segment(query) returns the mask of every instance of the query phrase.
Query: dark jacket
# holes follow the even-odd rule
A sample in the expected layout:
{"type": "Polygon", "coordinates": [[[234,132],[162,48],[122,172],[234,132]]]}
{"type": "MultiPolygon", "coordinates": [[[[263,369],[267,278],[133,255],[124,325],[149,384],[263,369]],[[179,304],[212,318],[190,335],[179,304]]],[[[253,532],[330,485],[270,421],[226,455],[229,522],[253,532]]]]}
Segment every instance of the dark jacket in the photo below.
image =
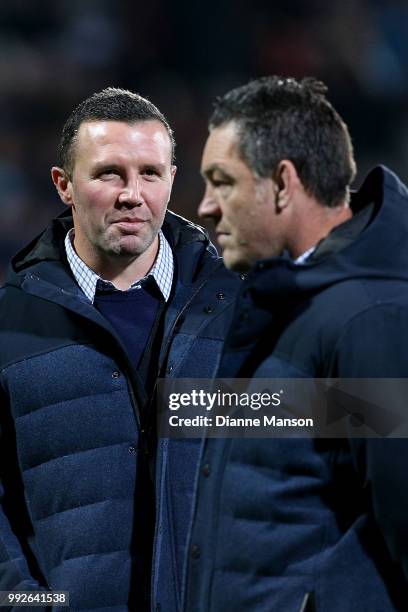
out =
{"type": "MultiPolygon", "coordinates": [[[[134,583],[136,551],[144,528],[136,519],[146,510],[137,475],[142,456],[148,456],[149,468],[154,472],[155,452],[148,434],[151,421],[145,416],[149,403],[139,379],[110,323],[88,302],[74,280],[65,258],[63,239],[73,220],[64,214],[14,259],[0,298],[0,411],[1,437],[0,590],[48,589],[69,591],[71,610],[138,610],[139,585],[134,583]]],[[[157,347],[160,372],[169,376],[212,377],[217,366],[238,279],[225,269],[202,229],[168,212],[163,229],[175,256],[175,287],[164,314],[162,346],[157,347]]],[[[180,577],[198,448],[193,442],[184,445],[161,440],[158,445],[156,468],[156,521],[153,558],[152,609],[160,604],[165,611],[177,611],[180,577]]]]}
{"type": "MultiPolygon", "coordinates": [[[[208,439],[201,458],[202,467],[198,483],[185,590],[184,612],[350,612],[385,612],[408,609],[408,441],[404,439],[276,439],[208,439]]],[[[356,216],[333,231],[303,267],[281,257],[257,263],[243,286],[219,373],[219,377],[298,378],[379,378],[408,377],[408,192],[395,175],[383,168],[376,168],[351,200],[356,216]]]]}

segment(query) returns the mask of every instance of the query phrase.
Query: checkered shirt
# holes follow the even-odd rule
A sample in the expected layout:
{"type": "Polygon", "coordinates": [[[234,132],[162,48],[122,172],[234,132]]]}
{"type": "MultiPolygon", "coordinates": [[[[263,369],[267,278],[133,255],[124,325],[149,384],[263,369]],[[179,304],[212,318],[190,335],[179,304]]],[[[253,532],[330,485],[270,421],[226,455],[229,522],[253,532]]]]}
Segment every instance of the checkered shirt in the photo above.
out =
{"type": "MultiPolygon", "coordinates": [[[[111,282],[100,277],[85,264],[75,251],[73,246],[74,232],[74,228],[71,228],[68,232],[65,239],[65,248],[68,261],[73,274],[79,286],[92,304],[94,301],[96,291],[111,290],[120,291],[111,282]]],[[[127,290],[140,289],[144,281],[149,277],[153,277],[157,286],[167,303],[171,290],[174,272],[174,262],[171,248],[162,231],[159,231],[159,250],[154,264],[147,275],[143,278],[136,281],[127,290]]]]}

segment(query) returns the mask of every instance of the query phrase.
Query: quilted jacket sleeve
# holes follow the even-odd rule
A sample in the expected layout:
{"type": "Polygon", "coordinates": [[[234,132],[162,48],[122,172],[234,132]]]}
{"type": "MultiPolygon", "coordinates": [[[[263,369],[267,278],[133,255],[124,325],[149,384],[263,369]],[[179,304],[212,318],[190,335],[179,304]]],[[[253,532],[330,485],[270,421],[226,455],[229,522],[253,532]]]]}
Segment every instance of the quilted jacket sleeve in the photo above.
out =
{"type": "MultiPolygon", "coordinates": [[[[406,437],[384,437],[379,430],[380,437],[352,438],[350,442],[356,465],[363,481],[370,492],[373,511],[393,560],[397,562],[408,580],[408,490],[407,483],[408,461],[408,444],[407,429],[408,419],[407,386],[404,381],[392,381],[386,380],[386,387],[381,387],[382,381],[366,382],[377,386],[379,391],[383,390],[382,399],[373,404],[373,411],[380,409],[380,414],[374,415],[377,423],[384,424],[396,418],[406,437]]],[[[336,347],[332,376],[344,378],[408,379],[408,314],[406,308],[395,304],[380,304],[361,313],[348,323],[336,347]]]]}
{"type": "MultiPolygon", "coordinates": [[[[16,455],[14,430],[8,414],[8,406],[7,397],[4,391],[0,386],[0,544],[0,591],[6,591],[17,590],[21,591],[46,590],[39,571],[33,554],[29,548],[28,542],[31,528],[24,500],[23,490],[16,455]]],[[[36,610],[47,610],[47,607],[36,607],[36,610]]]]}

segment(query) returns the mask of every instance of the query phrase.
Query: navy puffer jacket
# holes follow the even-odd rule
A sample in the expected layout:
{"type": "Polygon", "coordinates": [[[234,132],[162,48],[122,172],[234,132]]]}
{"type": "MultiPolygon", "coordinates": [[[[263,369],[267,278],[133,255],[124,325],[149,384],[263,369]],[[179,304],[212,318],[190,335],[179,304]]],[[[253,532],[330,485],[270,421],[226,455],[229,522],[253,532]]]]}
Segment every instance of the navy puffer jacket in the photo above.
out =
{"type": "MultiPolygon", "coordinates": [[[[408,610],[408,439],[358,438],[208,439],[201,460],[207,471],[200,470],[188,560],[184,612],[390,612],[408,610]]],[[[333,231],[303,266],[282,257],[259,262],[244,282],[218,376],[267,379],[288,378],[408,378],[408,191],[395,175],[382,167],[371,172],[360,190],[352,198],[353,218],[333,231]]],[[[401,415],[408,401],[398,386],[388,399],[390,415],[398,401],[401,415]]]]}
{"type": "MultiPolygon", "coordinates": [[[[14,259],[0,298],[0,414],[1,436],[0,590],[48,589],[70,591],[70,610],[117,611],[138,610],[138,584],[134,583],[135,548],[143,526],[135,523],[145,501],[138,488],[137,473],[141,454],[151,453],[150,466],[153,472],[155,463],[143,420],[146,399],[141,383],[112,327],[88,301],[75,283],[65,259],[63,240],[73,218],[64,214],[14,259]]],[[[171,376],[212,376],[218,364],[224,334],[238,279],[225,269],[202,229],[168,212],[163,229],[176,257],[176,285],[164,316],[164,338],[159,357],[160,371],[171,376]]],[[[178,444],[162,440],[158,446],[156,473],[156,523],[153,562],[152,610],[177,611],[181,568],[199,443],[178,444]]]]}

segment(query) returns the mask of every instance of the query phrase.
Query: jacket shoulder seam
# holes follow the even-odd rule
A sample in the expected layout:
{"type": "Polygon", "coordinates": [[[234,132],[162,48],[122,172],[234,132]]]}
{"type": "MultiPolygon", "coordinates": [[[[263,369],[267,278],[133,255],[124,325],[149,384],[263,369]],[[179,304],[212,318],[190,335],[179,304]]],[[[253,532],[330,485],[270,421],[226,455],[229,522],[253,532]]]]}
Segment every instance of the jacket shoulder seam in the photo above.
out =
{"type": "Polygon", "coordinates": [[[82,342],[80,343],[73,341],[67,343],[59,345],[59,346],[54,348],[36,352],[27,357],[28,356],[24,356],[18,359],[9,361],[1,365],[0,374],[3,375],[8,369],[17,365],[24,362],[43,355],[47,355],[57,351],[64,348],[71,346],[79,347],[84,346],[93,346],[91,343],[82,342]]]}

